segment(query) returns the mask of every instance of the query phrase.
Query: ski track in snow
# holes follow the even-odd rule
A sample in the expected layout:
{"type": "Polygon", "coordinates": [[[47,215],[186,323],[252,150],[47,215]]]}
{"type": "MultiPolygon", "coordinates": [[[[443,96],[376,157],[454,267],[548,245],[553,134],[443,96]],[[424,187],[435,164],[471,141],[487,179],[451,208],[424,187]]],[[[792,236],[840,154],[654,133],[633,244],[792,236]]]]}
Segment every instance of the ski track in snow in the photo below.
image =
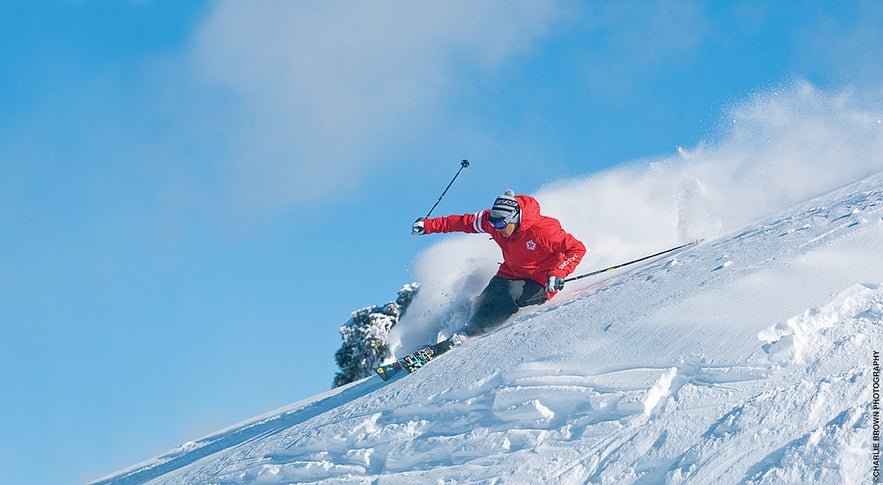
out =
{"type": "Polygon", "coordinates": [[[883,341],[883,263],[878,261],[883,239],[883,174],[848,186],[748,228],[571,293],[552,306],[521,315],[496,332],[471,341],[413,375],[386,383],[370,377],[197,441],[98,483],[508,483],[582,483],[689,484],[864,483],[870,479],[870,352],[883,341]]]}

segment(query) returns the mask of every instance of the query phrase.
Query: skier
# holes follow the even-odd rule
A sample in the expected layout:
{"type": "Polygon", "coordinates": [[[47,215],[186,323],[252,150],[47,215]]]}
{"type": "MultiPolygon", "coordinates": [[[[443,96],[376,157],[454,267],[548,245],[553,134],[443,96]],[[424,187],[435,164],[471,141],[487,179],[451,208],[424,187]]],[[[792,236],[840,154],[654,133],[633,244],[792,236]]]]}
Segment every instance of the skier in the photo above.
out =
{"type": "Polygon", "coordinates": [[[433,355],[437,355],[460,343],[463,337],[473,337],[487,333],[499,327],[521,307],[545,303],[564,287],[564,280],[578,265],[586,252],[584,244],[562,229],[559,220],[540,214],[540,205],[532,196],[515,194],[510,188],[497,198],[491,208],[477,213],[433,218],[417,218],[412,227],[412,235],[455,232],[476,233],[488,233],[501,249],[504,260],[497,273],[478,297],[473,314],[465,328],[449,339],[432,346],[433,355]]]}

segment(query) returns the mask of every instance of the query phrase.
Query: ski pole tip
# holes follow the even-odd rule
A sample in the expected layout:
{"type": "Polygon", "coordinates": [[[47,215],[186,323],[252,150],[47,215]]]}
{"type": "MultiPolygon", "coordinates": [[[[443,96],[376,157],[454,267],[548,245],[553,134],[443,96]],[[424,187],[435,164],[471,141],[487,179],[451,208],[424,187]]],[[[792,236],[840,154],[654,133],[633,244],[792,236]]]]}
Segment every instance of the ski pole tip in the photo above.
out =
{"type": "Polygon", "coordinates": [[[461,162],[461,167],[465,168],[469,166],[469,162],[467,159],[463,159],[461,162]]]}

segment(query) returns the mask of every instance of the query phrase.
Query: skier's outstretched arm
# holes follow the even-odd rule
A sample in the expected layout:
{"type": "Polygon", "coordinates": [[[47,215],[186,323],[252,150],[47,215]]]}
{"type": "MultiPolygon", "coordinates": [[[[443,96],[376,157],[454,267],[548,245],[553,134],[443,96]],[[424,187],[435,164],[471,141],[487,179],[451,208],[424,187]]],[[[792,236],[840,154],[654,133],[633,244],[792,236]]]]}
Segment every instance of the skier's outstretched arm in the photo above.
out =
{"type": "Polygon", "coordinates": [[[472,214],[456,215],[426,219],[424,218],[418,218],[412,226],[412,234],[417,235],[437,233],[462,232],[467,233],[487,233],[493,228],[487,220],[489,210],[486,210],[472,214]]]}

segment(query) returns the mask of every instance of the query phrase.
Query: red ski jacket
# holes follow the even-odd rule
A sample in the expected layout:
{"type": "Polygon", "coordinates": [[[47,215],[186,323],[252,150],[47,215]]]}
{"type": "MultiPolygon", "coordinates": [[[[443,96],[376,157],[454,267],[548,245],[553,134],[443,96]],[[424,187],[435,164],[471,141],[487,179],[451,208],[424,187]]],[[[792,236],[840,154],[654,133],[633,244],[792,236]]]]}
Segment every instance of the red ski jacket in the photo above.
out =
{"type": "MultiPolygon", "coordinates": [[[[455,232],[476,233],[488,233],[500,247],[504,260],[496,274],[501,277],[511,279],[529,279],[545,286],[549,276],[565,277],[573,272],[587,251],[583,243],[564,230],[557,219],[541,215],[539,203],[532,197],[525,195],[516,195],[521,212],[521,221],[516,231],[507,239],[488,222],[489,209],[472,214],[446,216],[424,220],[424,229],[426,234],[455,232]]],[[[555,293],[547,293],[547,298],[551,298],[555,293]]]]}

